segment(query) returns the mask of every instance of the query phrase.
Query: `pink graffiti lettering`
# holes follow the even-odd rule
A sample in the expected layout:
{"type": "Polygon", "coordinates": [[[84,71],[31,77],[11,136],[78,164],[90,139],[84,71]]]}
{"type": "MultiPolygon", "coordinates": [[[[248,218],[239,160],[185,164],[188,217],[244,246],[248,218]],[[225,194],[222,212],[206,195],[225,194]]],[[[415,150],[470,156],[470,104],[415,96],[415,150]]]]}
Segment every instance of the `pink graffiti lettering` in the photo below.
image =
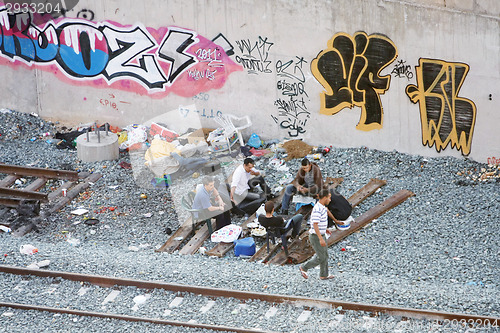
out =
{"type": "Polygon", "coordinates": [[[9,66],[24,66],[31,69],[39,69],[53,73],[60,79],[70,84],[106,87],[148,95],[154,98],[161,98],[171,93],[186,97],[192,97],[202,92],[223,87],[231,72],[243,70],[241,66],[232,61],[222,48],[213,42],[193,31],[177,27],[163,27],[158,29],[146,28],[139,24],[124,26],[108,21],[97,23],[85,20],[61,17],[47,23],[35,24],[30,13],[10,14],[0,3],[0,65],[9,66]],[[203,73],[204,82],[199,81],[200,77],[191,73],[203,73]]]}

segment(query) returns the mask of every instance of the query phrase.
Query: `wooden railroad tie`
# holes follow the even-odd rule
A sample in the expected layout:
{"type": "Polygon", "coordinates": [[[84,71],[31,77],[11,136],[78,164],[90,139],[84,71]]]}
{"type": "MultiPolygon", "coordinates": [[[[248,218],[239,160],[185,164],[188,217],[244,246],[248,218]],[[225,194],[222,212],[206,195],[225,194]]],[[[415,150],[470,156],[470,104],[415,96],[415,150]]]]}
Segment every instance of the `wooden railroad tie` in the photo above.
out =
{"type": "MultiPolygon", "coordinates": [[[[93,173],[31,167],[27,167],[4,164],[0,163],[0,174],[6,174],[6,177],[0,180],[0,206],[4,206],[10,208],[16,208],[22,200],[35,200],[47,205],[47,209],[43,210],[43,215],[47,217],[55,212],[59,210],[92,184],[103,176],[99,173],[93,173]],[[38,192],[40,189],[44,188],[48,180],[54,179],[66,181],[56,189],[47,193],[38,192]],[[14,189],[10,187],[21,177],[33,177],[37,178],[24,187],[19,189],[14,189]],[[63,190],[66,190],[66,196],[63,196],[63,190]]],[[[19,232],[14,232],[15,235],[22,236],[19,232]]]]}

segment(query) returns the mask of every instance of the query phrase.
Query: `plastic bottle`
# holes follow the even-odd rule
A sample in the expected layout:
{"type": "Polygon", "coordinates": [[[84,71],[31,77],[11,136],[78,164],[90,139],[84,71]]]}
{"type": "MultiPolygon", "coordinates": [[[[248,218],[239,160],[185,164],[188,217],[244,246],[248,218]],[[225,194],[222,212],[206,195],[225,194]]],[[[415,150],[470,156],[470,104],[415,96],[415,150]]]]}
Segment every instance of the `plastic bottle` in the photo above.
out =
{"type": "Polygon", "coordinates": [[[32,245],[30,244],[25,244],[20,247],[20,253],[25,254],[31,255],[38,252],[38,249],[32,245]]]}

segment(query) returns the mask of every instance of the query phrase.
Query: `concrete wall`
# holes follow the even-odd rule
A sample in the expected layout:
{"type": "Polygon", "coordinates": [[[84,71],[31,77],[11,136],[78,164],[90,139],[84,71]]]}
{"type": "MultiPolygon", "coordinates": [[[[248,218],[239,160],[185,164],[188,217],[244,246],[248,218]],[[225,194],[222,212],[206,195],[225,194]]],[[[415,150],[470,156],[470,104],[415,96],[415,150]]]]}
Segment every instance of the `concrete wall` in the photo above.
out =
{"type": "MultiPolygon", "coordinates": [[[[2,42],[0,50],[1,106],[71,123],[98,121],[120,126],[145,122],[174,110],[182,117],[198,114],[203,127],[217,127],[214,117],[221,114],[250,115],[253,125],[245,134],[255,132],[263,138],[302,138],[308,143],[351,147],[364,146],[384,150],[394,150],[427,156],[465,156],[481,162],[500,162],[500,113],[498,108],[500,96],[500,0],[431,0],[409,1],[385,0],[228,0],[224,1],[152,0],[145,2],[125,0],[81,0],[64,15],[50,21],[34,13],[30,21],[18,14],[14,25],[5,12],[0,13],[2,28],[2,42]]],[[[164,116],[163,121],[176,130],[176,121],[164,116]]]]}

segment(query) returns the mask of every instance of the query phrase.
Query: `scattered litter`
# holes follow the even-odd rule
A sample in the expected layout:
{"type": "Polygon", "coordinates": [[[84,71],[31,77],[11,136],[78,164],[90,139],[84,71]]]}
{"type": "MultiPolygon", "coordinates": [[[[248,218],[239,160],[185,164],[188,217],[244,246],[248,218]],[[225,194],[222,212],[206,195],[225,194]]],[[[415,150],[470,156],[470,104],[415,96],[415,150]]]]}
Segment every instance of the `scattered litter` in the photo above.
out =
{"type": "Polygon", "coordinates": [[[123,161],[119,163],[119,166],[124,169],[132,169],[132,167],[131,163],[130,163],[123,161]]]}
{"type": "Polygon", "coordinates": [[[85,219],[84,222],[85,224],[90,225],[95,225],[99,223],[99,220],[94,218],[87,218],[89,219],[85,219]]]}
{"type": "Polygon", "coordinates": [[[131,251],[135,252],[139,251],[139,248],[136,246],[132,246],[132,245],[128,247],[128,250],[131,251]]]}
{"type": "Polygon", "coordinates": [[[262,226],[258,226],[260,227],[254,228],[252,229],[251,234],[252,236],[261,237],[265,236],[267,233],[266,228],[262,226]]]}
{"type": "Polygon", "coordinates": [[[48,267],[46,266],[50,265],[50,260],[42,260],[42,261],[35,263],[33,263],[27,266],[27,268],[32,269],[39,269],[43,267],[48,267]]]}
{"type": "Polygon", "coordinates": [[[108,186],[109,189],[113,189],[113,190],[118,188],[120,186],[118,185],[114,185],[112,186],[108,186]]]}
{"type": "Polygon", "coordinates": [[[137,311],[139,306],[145,304],[147,301],[151,296],[150,294],[145,294],[147,295],[139,295],[135,297],[134,298],[133,300],[135,304],[132,308],[133,311],[137,311]]]}
{"type": "Polygon", "coordinates": [[[80,240],[76,238],[72,237],[69,237],[67,240],[68,243],[73,246],[78,246],[80,244],[80,240]]]}
{"type": "Polygon", "coordinates": [[[11,228],[1,225],[0,226],[0,230],[2,230],[4,232],[8,233],[12,231],[11,228]]]}
{"type": "Polygon", "coordinates": [[[154,214],[151,213],[146,213],[142,215],[147,218],[153,217],[151,216],[154,214]]]}
{"type": "Polygon", "coordinates": [[[80,208],[72,211],[71,210],[71,214],[75,215],[79,215],[80,216],[89,212],[87,209],[80,208]]]}
{"type": "Polygon", "coordinates": [[[207,250],[205,247],[200,247],[198,250],[198,251],[201,255],[205,255],[205,254],[207,250]]]}
{"type": "Polygon", "coordinates": [[[104,300],[103,299],[102,305],[104,305],[110,302],[113,302],[115,298],[119,295],[120,291],[118,290],[114,290],[109,293],[111,294],[108,294],[104,300]]]}
{"type": "Polygon", "coordinates": [[[30,244],[25,244],[20,247],[20,253],[25,254],[31,255],[38,252],[38,249],[32,245],[30,244]]]}
{"type": "Polygon", "coordinates": [[[5,312],[1,315],[4,317],[10,317],[14,316],[14,313],[12,312],[5,312]]]}

